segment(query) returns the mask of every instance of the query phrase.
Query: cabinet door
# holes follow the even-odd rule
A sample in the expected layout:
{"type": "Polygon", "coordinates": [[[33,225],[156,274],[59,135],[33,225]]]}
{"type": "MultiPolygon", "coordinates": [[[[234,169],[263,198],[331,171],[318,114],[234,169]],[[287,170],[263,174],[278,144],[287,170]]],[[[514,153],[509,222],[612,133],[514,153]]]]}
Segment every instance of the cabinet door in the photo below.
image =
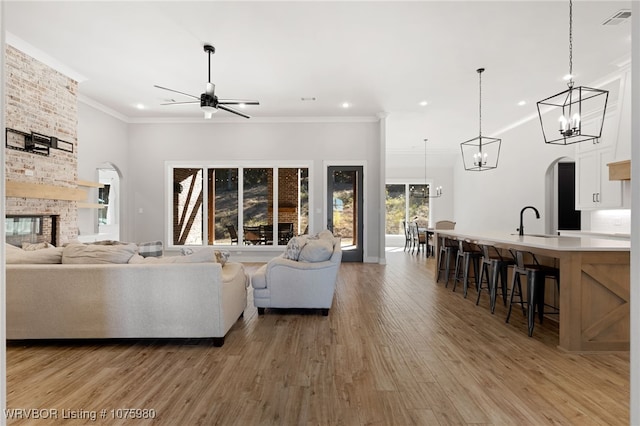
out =
{"type": "Polygon", "coordinates": [[[622,185],[620,181],[610,181],[608,175],[608,168],[607,164],[614,161],[614,151],[611,149],[587,152],[578,156],[576,162],[576,209],[580,210],[612,208],[617,208],[622,206],[622,185]]]}
{"type": "Polygon", "coordinates": [[[592,209],[596,207],[596,195],[598,191],[599,181],[600,176],[597,152],[594,151],[578,156],[576,162],[576,209],[592,209]]]}
{"type": "Polygon", "coordinates": [[[617,208],[622,206],[622,181],[609,181],[609,172],[607,164],[615,161],[614,153],[613,150],[606,150],[599,152],[600,170],[599,189],[597,199],[597,208],[617,208]]]}

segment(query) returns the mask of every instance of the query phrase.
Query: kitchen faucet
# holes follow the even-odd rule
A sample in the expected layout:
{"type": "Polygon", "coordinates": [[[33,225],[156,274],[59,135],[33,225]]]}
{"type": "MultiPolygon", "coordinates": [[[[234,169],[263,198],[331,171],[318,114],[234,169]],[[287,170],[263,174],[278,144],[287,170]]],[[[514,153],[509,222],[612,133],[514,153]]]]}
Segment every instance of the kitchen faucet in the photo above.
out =
{"type": "Polygon", "coordinates": [[[522,209],[520,213],[520,225],[518,231],[519,231],[519,235],[522,236],[524,235],[523,218],[523,214],[525,210],[529,209],[533,209],[535,211],[536,217],[538,220],[540,217],[540,215],[538,211],[535,207],[531,206],[527,206],[523,208],[522,209]]]}

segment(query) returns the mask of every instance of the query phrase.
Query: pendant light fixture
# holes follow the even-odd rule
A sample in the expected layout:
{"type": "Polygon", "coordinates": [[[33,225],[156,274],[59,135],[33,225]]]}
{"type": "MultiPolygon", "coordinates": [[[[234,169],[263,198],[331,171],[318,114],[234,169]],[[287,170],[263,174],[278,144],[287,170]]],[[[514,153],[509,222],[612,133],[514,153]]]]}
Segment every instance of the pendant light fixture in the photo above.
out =
{"type": "Polygon", "coordinates": [[[427,143],[428,139],[424,139],[425,146],[424,155],[424,184],[421,190],[414,187],[410,187],[410,192],[412,197],[427,199],[438,198],[442,196],[442,186],[435,187],[435,191],[432,195],[431,190],[431,186],[427,182],[427,143]]]}
{"type": "Polygon", "coordinates": [[[595,140],[601,137],[608,98],[608,91],[582,86],[574,87],[573,74],[573,37],[572,33],[573,27],[572,0],[569,0],[569,60],[568,89],[538,102],[537,107],[545,143],[563,145],[595,140]]]}
{"type": "Polygon", "coordinates": [[[487,137],[482,135],[482,74],[485,70],[483,67],[476,70],[479,76],[479,136],[465,142],[461,143],[461,149],[465,170],[472,171],[484,171],[494,169],[497,167],[501,143],[501,139],[487,137]]]}

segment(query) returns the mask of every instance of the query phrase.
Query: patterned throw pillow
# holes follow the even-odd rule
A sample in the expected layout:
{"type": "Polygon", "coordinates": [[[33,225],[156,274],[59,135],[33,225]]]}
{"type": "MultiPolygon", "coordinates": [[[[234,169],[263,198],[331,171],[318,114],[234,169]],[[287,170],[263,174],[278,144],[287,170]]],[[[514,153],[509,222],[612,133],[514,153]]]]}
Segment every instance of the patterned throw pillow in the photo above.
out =
{"type": "Polygon", "coordinates": [[[287,259],[298,261],[300,253],[303,248],[307,242],[308,238],[307,236],[298,236],[290,239],[283,255],[284,258],[287,259]]]}
{"type": "Polygon", "coordinates": [[[141,256],[146,257],[163,257],[163,241],[154,241],[152,242],[147,242],[138,244],[138,252],[141,256]]]}
{"type": "Polygon", "coordinates": [[[215,250],[214,252],[216,260],[219,263],[223,266],[226,264],[230,256],[229,252],[225,250],[226,251],[215,250]]]}

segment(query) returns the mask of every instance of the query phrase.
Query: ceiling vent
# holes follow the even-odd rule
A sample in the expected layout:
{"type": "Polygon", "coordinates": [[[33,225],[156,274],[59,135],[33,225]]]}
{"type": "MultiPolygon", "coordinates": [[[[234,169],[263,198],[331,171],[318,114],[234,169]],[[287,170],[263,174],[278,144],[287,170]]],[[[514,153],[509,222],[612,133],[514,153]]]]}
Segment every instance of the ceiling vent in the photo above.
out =
{"type": "Polygon", "coordinates": [[[626,9],[622,9],[622,10],[617,11],[614,15],[606,19],[602,24],[603,25],[619,25],[619,24],[627,21],[631,16],[631,10],[626,9]]]}

